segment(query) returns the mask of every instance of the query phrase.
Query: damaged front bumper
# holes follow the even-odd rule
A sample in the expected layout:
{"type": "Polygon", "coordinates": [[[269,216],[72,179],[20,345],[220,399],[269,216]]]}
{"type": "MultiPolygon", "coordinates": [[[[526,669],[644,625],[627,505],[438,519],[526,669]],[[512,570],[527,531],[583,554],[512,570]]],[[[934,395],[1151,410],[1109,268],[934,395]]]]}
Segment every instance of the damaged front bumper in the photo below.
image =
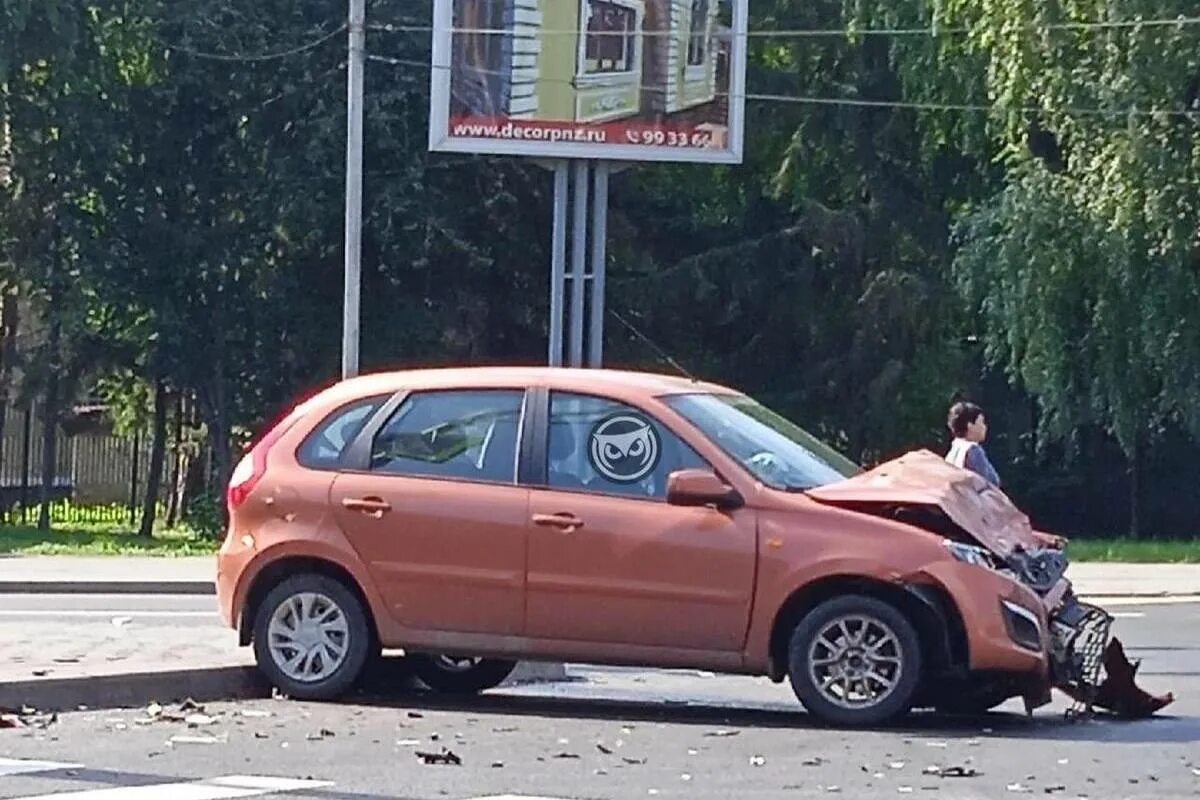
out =
{"type": "MultiPolygon", "coordinates": [[[[1154,696],[1137,687],[1135,678],[1138,666],[1129,661],[1119,640],[1112,637],[1113,616],[1100,607],[1080,601],[1074,594],[1065,574],[1068,564],[1065,553],[1055,546],[1034,551],[1017,550],[1006,559],[1006,565],[1018,580],[1031,588],[1041,597],[1048,616],[1049,628],[1049,686],[1060,690],[1075,702],[1068,712],[1069,717],[1088,715],[1099,709],[1127,718],[1147,717],[1174,701],[1173,695],[1154,696]]],[[[1042,699],[1049,702],[1048,688],[1042,699]]],[[[1027,707],[1033,706],[1027,696],[1027,707]]]]}

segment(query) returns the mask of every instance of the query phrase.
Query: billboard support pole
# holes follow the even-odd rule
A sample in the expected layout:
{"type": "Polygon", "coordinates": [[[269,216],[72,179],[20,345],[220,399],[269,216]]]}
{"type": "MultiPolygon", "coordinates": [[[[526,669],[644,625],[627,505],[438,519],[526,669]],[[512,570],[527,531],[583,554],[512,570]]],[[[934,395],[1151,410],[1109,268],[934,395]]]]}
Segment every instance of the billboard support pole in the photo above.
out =
{"type": "Polygon", "coordinates": [[[563,363],[566,259],[567,222],[569,199],[569,162],[564,160],[555,163],[553,167],[554,182],[551,291],[550,300],[549,353],[548,364],[553,367],[561,367],[563,363]]]}
{"type": "Polygon", "coordinates": [[[348,28],[349,32],[346,179],[343,329],[342,352],[342,377],[347,378],[356,376],[360,370],[361,262],[363,170],[363,118],[365,51],[365,12],[366,0],[349,0],[348,28]]]}
{"type": "Polygon", "coordinates": [[[579,368],[584,366],[584,347],[588,220],[589,164],[586,160],[575,161],[573,172],[573,209],[570,324],[569,357],[569,366],[579,368]]]}
{"type": "Polygon", "coordinates": [[[603,366],[604,327],[606,304],[606,281],[608,202],[610,165],[605,160],[594,163],[594,176],[591,271],[592,278],[591,297],[591,315],[589,337],[589,366],[595,370],[603,366]]]}

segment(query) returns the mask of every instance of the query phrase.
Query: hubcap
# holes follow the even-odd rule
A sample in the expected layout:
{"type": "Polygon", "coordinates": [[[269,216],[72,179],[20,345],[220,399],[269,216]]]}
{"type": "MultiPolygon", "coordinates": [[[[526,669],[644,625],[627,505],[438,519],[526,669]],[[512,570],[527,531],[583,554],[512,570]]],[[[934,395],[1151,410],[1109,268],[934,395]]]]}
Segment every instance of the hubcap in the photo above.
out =
{"type": "Polygon", "coordinates": [[[824,698],[838,706],[851,709],[870,708],[882,702],[893,693],[903,673],[903,653],[897,636],[887,624],[873,617],[854,615],[840,617],[828,623],[813,641],[809,649],[808,662],[811,679],[824,698]]]}
{"type": "Polygon", "coordinates": [[[318,682],[330,676],[341,666],[347,655],[349,634],[345,615],[332,599],[320,593],[300,593],[288,598],[275,609],[268,627],[269,649],[275,664],[288,678],[306,683],[318,682]]]}
{"type": "Polygon", "coordinates": [[[434,657],[433,660],[439,668],[445,671],[457,673],[467,672],[479,665],[482,659],[469,657],[459,657],[442,654],[434,657]]]}

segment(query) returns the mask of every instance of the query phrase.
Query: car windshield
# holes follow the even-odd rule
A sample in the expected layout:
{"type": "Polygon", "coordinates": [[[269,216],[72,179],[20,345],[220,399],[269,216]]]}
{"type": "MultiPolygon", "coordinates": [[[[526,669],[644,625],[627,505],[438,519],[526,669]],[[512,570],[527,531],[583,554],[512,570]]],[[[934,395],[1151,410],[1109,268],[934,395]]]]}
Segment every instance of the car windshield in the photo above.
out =
{"type": "Polygon", "coordinates": [[[669,405],[696,426],[727,454],[741,463],[757,478],[769,487],[790,491],[802,491],[837,482],[857,474],[861,468],[798,426],[746,396],[713,394],[689,394],[665,398],[669,405]]]}

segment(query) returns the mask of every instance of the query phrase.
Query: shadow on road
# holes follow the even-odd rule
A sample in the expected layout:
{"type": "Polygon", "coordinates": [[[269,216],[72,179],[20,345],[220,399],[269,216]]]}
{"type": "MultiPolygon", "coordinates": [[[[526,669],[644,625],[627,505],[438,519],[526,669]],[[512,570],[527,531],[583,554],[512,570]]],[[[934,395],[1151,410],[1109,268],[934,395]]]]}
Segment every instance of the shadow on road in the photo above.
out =
{"type": "MultiPolygon", "coordinates": [[[[364,688],[345,703],[401,709],[513,715],[520,716],[662,723],[732,729],[740,728],[820,730],[826,727],[797,707],[795,711],[751,702],[744,704],[683,703],[638,698],[634,692],[616,691],[617,697],[583,696],[583,692],[573,693],[570,683],[559,684],[553,696],[540,696],[503,688],[478,696],[449,696],[423,692],[408,675],[383,672],[374,674],[364,688]]],[[[1149,720],[1126,721],[1105,717],[1068,721],[1057,711],[1043,711],[1030,718],[1021,714],[998,712],[976,717],[953,717],[918,711],[896,724],[872,730],[930,740],[988,739],[1001,738],[1108,743],[1178,744],[1200,742],[1200,718],[1159,716],[1149,720]]]]}

